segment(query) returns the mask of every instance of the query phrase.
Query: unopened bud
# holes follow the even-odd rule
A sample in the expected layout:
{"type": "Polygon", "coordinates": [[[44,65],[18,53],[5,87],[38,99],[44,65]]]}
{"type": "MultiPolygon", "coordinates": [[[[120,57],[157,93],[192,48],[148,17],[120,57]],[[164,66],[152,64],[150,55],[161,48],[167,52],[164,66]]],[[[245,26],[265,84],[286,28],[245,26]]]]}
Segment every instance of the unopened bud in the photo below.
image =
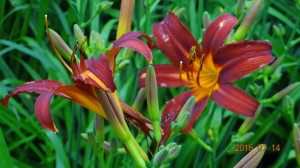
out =
{"type": "Polygon", "coordinates": [[[283,99],[282,108],[281,112],[284,119],[287,123],[294,123],[294,109],[295,105],[294,100],[289,96],[287,96],[283,99]]]}
{"type": "Polygon", "coordinates": [[[158,97],[157,84],[155,71],[153,66],[151,65],[149,65],[146,74],[145,84],[146,92],[147,102],[150,119],[152,120],[152,123],[154,131],[154,135],[157,142],[158,142],[161,140],[161,136],[160,119],[160,114],[158,101],[158,97]]]}
{"type": "Polygon", "coordinates": [[[57,33],[53,30],[49,28],[49,31],[51,38],[52,41],[58,51],[63,57],[69,61],[71,57],[73,52],[63,40],[59,35],[58,33],[57,33]]]}
{"type": "Polygon", "coordinates": [[[158,168],[159,167],[163,166],[165,161],[166,161],[166,160],[168,156],[169,151],[168,148],[165,148],[163,149],[156,154],[153,161],[153,166],[158,168]]]}
{"type": "Polygon", "coordinates": [[[79,43],[82,43],[83,42],[85,37],[84,38],[84,34],[80,27],[76,24],[73,26],[73,28],[75,36],[79,43]]]}
{"type": "Polygon", "coordinates": [[[130,61],[129,60],[125,60],[121,62],[118,66],[118,70],[121,71],[127,68],[128,66],[129,64],[130,66],[130,61]]]}
{"type": "Polygon", "coordinates": [[[239,18],[242,14],[244,10],[245,4],[245,0],[239,0],[237,1],[236,12],[236,17],[239,18]]]}
{"type": "Polygon", "coordinates": [[[144,88],[140,88],[138,92],[135,100],[132,107],[136,109],[137,110],[139,110],[141,107],[146,97],[146,89],[144,88]]]}
{"type": "Polygon", "coordinates": [[[272,28],[273,32],[276,36],[280,37],[280,30],[278,26],[277,25],[273,25],[272,28]]]}
{"type": "Polygon", "coordinates": [[[255,113],[254,117],[246,117],[248,118],[244,121],[239,129],[237,134],[239,135],[237,136],[241,136],[248,132],[248,131],[252,126],[255,121],[260,114],[262,109],[262,105],[260,104],[257,109],[255,113]]]}
{"type": "Polygon", "coordinates": [[[233,135],[231,141],[234,143],[241,143],[241,144],[245,143],[254,136],[254,133],[252,132],[248,132],[250,133],[247,133],[241,136],[237,135],[233,135]]]}
{"type": "Polygon", "coordinates": [[[101,52],[103,52],[105,49],[105,44],[101,35],[102,34],[97,33],[99,32],[92,31],[90,37],[90,44],[92,48],[97,50],[101,52]]]}
{"type": "Polygon", "coordinates": [[[278,58],[269,66],[265,68],[269,68],[267,74],[271,74],[272,73],[280,66],[282,61],[283,61],[283,57],[280,57],[278,58]]]}
{"type": "Polygon", "coordinates": [[[235,168],[253,168],[257,167],[257,166],[260,162],[266,150],[266,145],[262,144],[260,145],[263,147],[257,147],[255,148],[251,151],[238,162],[234,167],[235,168]]]}
{"type": "Polygon", "coordinates": [[[203,28],[205,28],[205,29],[210,25],[211,21],[211,19],[209,14],[206,10],[203,14],[203,28]]]}
{"type": "Polygon", "coordinates": [[[290,93],[300,85],[300,82],[295,82],[297,83],[294,83],[285,88],[271,97],[271,101],[273,102],[277,102],[290,93]]]}
{"type": "Polygon", "coordinates": [[[176,8],[171,11],[177,16],[180,16],[185,10],[185,8],[181,7],[183,8],[176,8]]]}
{"type": "Polygon", "coordinates": [[[208,131],[208,135],[211,140],[214,140],[214,134],[212,130],[210,128],[208,131]]]}
{"type": "Polygon", "coordinates": [[[174,146],[170,148],[169,147],[169,152],[167,158],[168,160],[172,160],[176,158],[180,153],[181,149],[181,145],[178,145],[174,146]]]}
{"type": "Polygon", "coordinates": [[[100,3],[97,7],[97,11],[98,13],[103,12],[110,8],[113,4],[113,2],[108,1],[104,1],[100,3]]]}
{"type": "Polygon", "coordinates": [[[299,124],[296,124],[295,122],[293,130],[294,146],[296,154],[296,159],[299,166],[300,166],[300,131],[299,124]]]}
{"type": "Polygon", "coordinates": [[[176,119],[176,120],[177,121],[172,123],[172,128],[175,133],[177,133],[187,126],[187,125],[189,122],[191,115],[191,111],[192,113],[195,103],[195,99],[197,99],[193,96],[191,96],[186,102],[179,113],[179,114],[176,119]]]}
{"type": "Polygon", "coordinates": [[[253,0],[251,6],[250,10],[249,10],[241,24],[237,30],[234,37],[235,41],[239,41],[245,38],[246,35],[251,26],[257,17],[260,11],[264,1],[262,0],[253,0]]]}
{"type": "Polygon", "coordinates": [[[281,67],[278,67],[275,71],[271,76],[271,81],[274,82],[278,81],[281,77],[282,75],[281,71],[281,67]]]}

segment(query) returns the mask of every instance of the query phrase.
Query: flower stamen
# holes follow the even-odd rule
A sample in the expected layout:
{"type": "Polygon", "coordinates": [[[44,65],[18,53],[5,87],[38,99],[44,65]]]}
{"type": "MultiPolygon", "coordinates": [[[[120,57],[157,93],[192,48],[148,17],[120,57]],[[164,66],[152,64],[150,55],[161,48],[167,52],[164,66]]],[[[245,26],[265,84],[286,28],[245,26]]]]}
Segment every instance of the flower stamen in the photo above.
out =
{"type": "MultiPolygon", "coordinates": [[[[182,78],[182,67],[183,61],[180,61],[180,80],[183,86],[186,87],[192,87],[194,86],[190,85],[185,84],[182,78]]],[[[188,81],[191,81],[189,79],[188,77],[188,81]]],[[[188,74],[188,72],[186,73],[188,74]]],[[[187,75],[187,76],[188,76],[189,75],[187,75]]]]}

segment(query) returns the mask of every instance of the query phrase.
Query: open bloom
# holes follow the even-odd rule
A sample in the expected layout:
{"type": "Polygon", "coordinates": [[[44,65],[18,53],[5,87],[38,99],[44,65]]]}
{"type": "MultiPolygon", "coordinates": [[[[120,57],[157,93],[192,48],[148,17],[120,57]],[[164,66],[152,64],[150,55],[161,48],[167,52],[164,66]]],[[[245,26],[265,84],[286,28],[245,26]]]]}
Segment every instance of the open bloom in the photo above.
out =
{"type": "MultiPolygon", "coordinates": [[[[259,102],[242,90],[230,83],[240,79],[244,76],[267,65],[274,60],[271,51],[272,45],[265,41],[254,41],[246,40],[224,45],[223,44],[226,38],[237,22],[236,18],[229,14],[224,14],[220,16],[209,25],[204,35],[200,46],[194,38],[191,33],[173,13],[169,12],[165,19],[159,23],[156,23],[153,28],[153,35],[157,43],[157,46],[173,64],[154,65],[157,78],[157,85],[161,87],[186,87],[192,89],[180,94],[169,101],[163,111],[161,121],[164,134],[163,142],[167,139],[171,132],[170,123],[176,119],[180,110],[188,98],[192,96],[196,96],[196,103],[191,115],[189,123],[182,131],[186,132],[191,130],[193,126],[203,110],[210,97],[214,100],[215,103],[235,113],[251,117],[254,116],[256,110],[259,104],[259,102]]],[[[145,68],[140,73],[139,87],[144,87],[145,83],[145,68]]]]}
{"type": "MultiPolygon", "coordinates": [[[[55,132],[58,131],[53,122],[50,112],[50,100],[53,95],[59,96],[70,100],[77,103],[86,108],[97,113],[98,114],[107,119],[106,113],[103,110],[103,108],[97,96],[95,89],[100,89],[113,94],[114,98],[118,99],[116,92],[116,87],[113,78],[113,71],[107,59],[109,57],[111,62],[113,63],[114,59],[122,47],[126,47],[134,50],[145,56],[150,63],[152,60],[152,56],[151,51],[146,44],[137,38],[144,35],[140,32],[130,32],[123,35],[119,40],[115,41],[111,51],[107,56],[103,54],[97,59],[94,57],[84,60],[83,57],[83,51],[80,55],[80,63],[76,63],[74,53],[72,54],[71,61],[71,69],[74,76],[72,80],[75,86],[66,84],[53,80],[38,80],[25,83],[19,86],[2,100],[2,104],[7,108],[9,99],[16,94],[32,92],[40,94],[35,103],[35,113],[42,126],[48,130],[55,132]]],[[[141,130],[147,134],[151,129],[151,122],[137,111],[125,103],[120,100],[119,108],[125,112],[127,121],[133,123],[138,126],[141,130]]]]}

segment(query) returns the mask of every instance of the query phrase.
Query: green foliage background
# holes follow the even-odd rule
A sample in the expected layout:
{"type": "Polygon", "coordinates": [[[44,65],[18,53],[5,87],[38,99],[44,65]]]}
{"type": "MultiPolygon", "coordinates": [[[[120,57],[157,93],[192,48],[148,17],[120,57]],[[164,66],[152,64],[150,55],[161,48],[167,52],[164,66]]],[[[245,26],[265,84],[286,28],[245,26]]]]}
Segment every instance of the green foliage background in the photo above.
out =
{"type": "MultiPolygon", "coordinates": [[[[120,5],[120,1],[113,1],[113,6],[97,15],[97,6],[102,0],[92,0],[88,1],[80,0],[75,1],[69,0],[0,0],[0,97],[2,98],[17,86],[27,81],[46,79],[54,79],[71,85],[70,75],[57,58],[51,48],[45,30],[44,15],[48,14],[49,26],[60,34],[63,39],[72,47],[76,43],[72,28],[75,23],[82,27],[87,37],[92,30],[101,33],[107,48],[115,38],[120,5]],[[96,15],[95,19],[88,23],[89,19],[96,15]]],[[[67,100],[57,97],[52,100],[51,109],[54,121],[60,131],[56,134],[43,129],[36,119],[34,112],[34,104],[37,94],[22,94],[10,100],[9,108],[0,107],[0,168],[20,167],[24,168],[37,167],[87,167],[100,167],[95,152],[89,143],[81,137],[81,133],[93,132],[94,114],[67,100]]],[[[299,0],[265,0],[260,14],[245,39],[258,40],[267,40],[273,44],[273,55],[278,59],[283,59],[274,71],[267,67],[252,74],[235,83],[237,85],[261,101],[271,97],[276,93],[293,83],[300,81],[299,69],[300,59],[300,25],[300,15],[299,0]],[[273,26],[279,27],[279,33],[275,34],[273,26]]],[[[169,167],[233,167],[247,152],[234,152],[234,144],[230,143],[232,135],[236,134],[245,117],[236,115],[217,106],[210,101],[195,127],[196,131],[203,140],[209,144],[213,143],[208,135],[208,131],[212,133],[215,140],[212,146],[215,152],[213,156],[205,151],[195,142],[183,135],[175,139],[177,143],[182,144],[182,150],[178,158],[171,163],[169,167]]],[[[260,115],[254,125],[250,130],[255,135],[242,144],[251,144],[255,146],[266,143],[268,148],[259,167],[297,167],[292,134],[293,124],[300,121],[299,106],[300,86],[293,91],[289,95],[295,103],[292,115],[284,108],[282,101],[272,102],[265,104],[260,115]],[[273,145],[280,145],[280,151],[273,151],[271,147],[273,145]]],[[[132,27],[132,31],[142,31],[151,36],[152,24],[162,20],[169,10],[179,9],[183,10],[180,18],[193,34],[197,40],[201,40],[204,30],[202,26],[202,16],[204,11],[208,11],[212,20],[224,12],[235,14],[236,0],[190,0],[186,1],[178,0],[136,0],[132,27]]],[[[137,73],[147,64],[144,59],[136,53],[131,60],[130,65],[115,78],[120,97],[129,104],[132,105],[138,90],[137,86],[138,82],[137,73]]],[[[135,167],[129,155],[125,154],[106,157],[113,167],[135,167]]],[[[184,88],[159,88],[159,95],[160,110],[166,102],[176,95],[184,91],[184,88]]],[[[156,50],[153,52],[154,58],[154,64],[169,63],[160,51],[156,50]]],[[[105,130],[106,140],[111,140],[114,136],[111,129],[108,125],[105,130]]],[[[146,115],[146,102],[141,111],[146,115]]],[[[244,13],[248,10],[249,2],[247,1],[244,13]]]]}

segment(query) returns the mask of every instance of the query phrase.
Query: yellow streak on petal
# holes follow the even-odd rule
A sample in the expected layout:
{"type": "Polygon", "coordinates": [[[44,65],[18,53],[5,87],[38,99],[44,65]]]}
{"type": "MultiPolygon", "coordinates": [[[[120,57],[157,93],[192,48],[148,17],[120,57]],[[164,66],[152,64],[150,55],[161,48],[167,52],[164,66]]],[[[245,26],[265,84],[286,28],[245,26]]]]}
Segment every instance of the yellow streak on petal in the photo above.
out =
{"type": "Polygon", "coordinates": [[[196,98],[196,102],[201,100],[205,98],[205,97],[209,97],[211,94],[213,90],[212,86],[211,88],[203,88],[199,87],[194,89],[193,90],[193,94],[196,98]]]}
{"type": "Polygon", "coordinates": [[[111,88],[110,88],[102,82],[102,80],[98,78],[95,74],[88,70],[85,71],[79,75],[84,79],[82,80],[86,80],[87,78],[91,78],[93,80],[102,88],[106,90],[111,90],[111,88]]]}

